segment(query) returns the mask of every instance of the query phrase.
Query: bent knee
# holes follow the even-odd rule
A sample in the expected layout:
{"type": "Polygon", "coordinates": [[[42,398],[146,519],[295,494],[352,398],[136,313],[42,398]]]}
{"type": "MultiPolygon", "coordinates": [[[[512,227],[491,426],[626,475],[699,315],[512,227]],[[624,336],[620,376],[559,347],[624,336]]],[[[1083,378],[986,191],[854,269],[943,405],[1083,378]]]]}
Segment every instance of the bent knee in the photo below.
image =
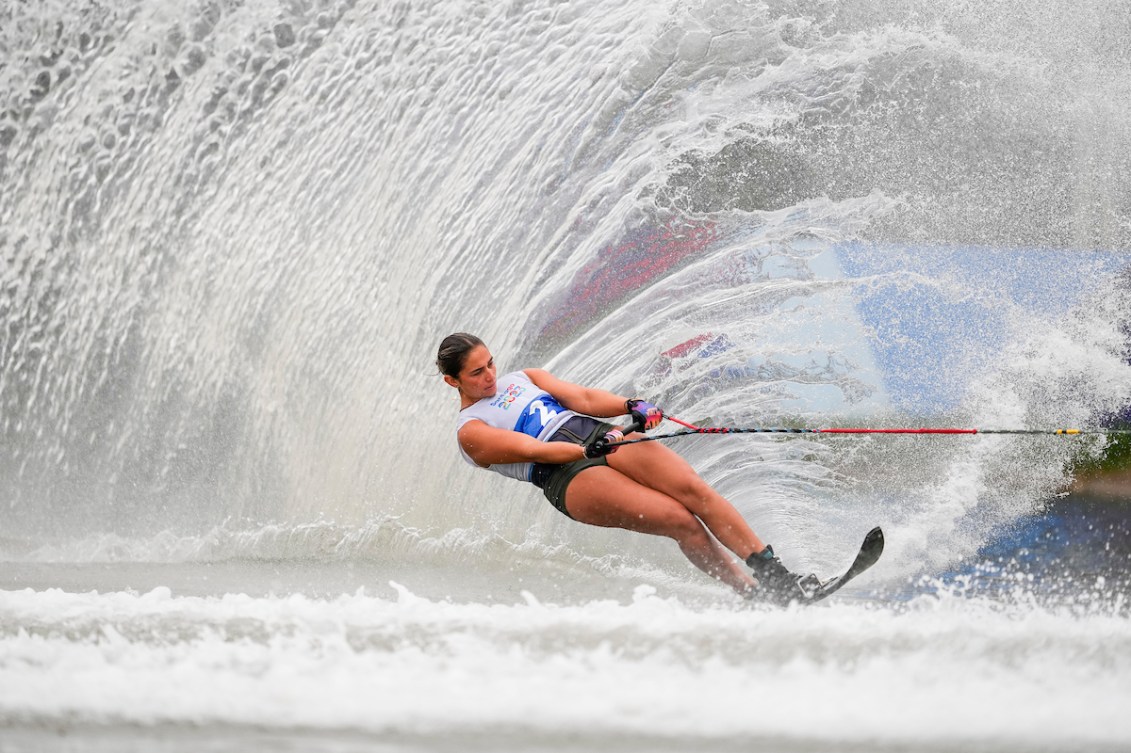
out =
{"type": "Polygon", "coordinates": [[[674,482],[669,492],[671,496],[685,503],[696,503],[708,499],[712,494],[712,489],[702,478],[692,472],[681,477],[674,482]]]}
{"type": "Polygon", "coordinates": [[[706,536],[706,530],[699,518],[682,506],[674,507],[665,511],[661,520],[658,520],[658,533],[679,541],[685,541],[706,536]]]}

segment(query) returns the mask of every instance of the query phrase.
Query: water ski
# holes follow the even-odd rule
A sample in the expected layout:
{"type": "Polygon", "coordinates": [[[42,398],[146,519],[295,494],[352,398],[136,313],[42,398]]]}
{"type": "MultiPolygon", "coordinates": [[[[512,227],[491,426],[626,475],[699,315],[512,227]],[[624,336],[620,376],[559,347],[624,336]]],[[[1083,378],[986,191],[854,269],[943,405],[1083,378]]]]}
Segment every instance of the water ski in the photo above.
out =
{"type": "Polygon", "coordinates": [[[852,564],[844,573],[823,582],[815,589],[809,592],[806,598],[800,601],[804,604],[810,604],[818,602],[833,594],[868,569],[878,561],[884,549],[884,537],[881,527],[875,527],[866,536],[852,564]]]}

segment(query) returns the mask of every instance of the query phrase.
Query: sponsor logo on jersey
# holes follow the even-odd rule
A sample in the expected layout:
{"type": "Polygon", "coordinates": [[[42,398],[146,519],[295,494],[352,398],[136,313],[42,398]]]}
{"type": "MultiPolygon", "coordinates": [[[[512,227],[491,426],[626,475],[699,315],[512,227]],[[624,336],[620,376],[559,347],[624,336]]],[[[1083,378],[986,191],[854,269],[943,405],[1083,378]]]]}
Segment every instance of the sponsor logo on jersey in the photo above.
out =
{"type": "Polygon", "coordinates": [[[492,407],[496,407],[505,410],[509,410],[512,404],[526,391],[526,387],[515,384],[510,384],[502,394],[498,395],[491,404],[492,407]]]}

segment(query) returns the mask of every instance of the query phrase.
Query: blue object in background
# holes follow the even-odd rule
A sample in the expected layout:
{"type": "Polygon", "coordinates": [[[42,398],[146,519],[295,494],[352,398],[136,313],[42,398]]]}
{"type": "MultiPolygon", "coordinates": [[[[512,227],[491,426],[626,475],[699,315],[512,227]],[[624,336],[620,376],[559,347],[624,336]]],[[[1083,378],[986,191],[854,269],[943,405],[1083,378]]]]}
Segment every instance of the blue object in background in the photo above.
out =
{"type": "Polygon", "coordinates": [[[1062,316],[1113,275],[1131,267],[1131,257],[1128,253],[943,247],[917,247],[902,253],[898,247],[857,244],[839,244],[835,250],[844,276],[858,280],[856,307],[893,406],[909,413],[930,414],[952,409],[963,399],[970,372],[987,367],[1010,338],[1011,316],[1021,310],[1030,322],[1033,317],[1053,319],[1062,316]]]}

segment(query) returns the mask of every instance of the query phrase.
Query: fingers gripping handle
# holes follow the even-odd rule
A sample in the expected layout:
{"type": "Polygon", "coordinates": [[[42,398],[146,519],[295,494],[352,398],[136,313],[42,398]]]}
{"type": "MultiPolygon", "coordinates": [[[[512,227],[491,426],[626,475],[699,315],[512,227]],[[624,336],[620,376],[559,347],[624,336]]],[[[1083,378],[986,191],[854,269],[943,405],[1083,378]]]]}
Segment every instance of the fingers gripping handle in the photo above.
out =
{"type": "Polygon", "coordinates": [[[617,428],[606,433],[589,444],[585,446],[585,456],[592,459],[604,456],[616,451],[618,443],[624,440],[624,434],[621,429],[617,428]]]}
{"type": "Polygon", "coordinates": [[[634,431],[641,431],[651,430],[660,424],[664,416],[662,411],[656,406],[646,401],[635,398],[625,401],[626,412],[632,416],[634,431]]]}
{"type": "Polygon", "coordinates": [[[642,414],[633,411],[632,421],[629,425],[622,428],[616,428],[606,433],[585,446],[585,457],[590,458],[601,457],[616,451],[619,444],[624,441],[625,435],[635,432],[644,432],[646,424],[646,417],[642,414]]]}

